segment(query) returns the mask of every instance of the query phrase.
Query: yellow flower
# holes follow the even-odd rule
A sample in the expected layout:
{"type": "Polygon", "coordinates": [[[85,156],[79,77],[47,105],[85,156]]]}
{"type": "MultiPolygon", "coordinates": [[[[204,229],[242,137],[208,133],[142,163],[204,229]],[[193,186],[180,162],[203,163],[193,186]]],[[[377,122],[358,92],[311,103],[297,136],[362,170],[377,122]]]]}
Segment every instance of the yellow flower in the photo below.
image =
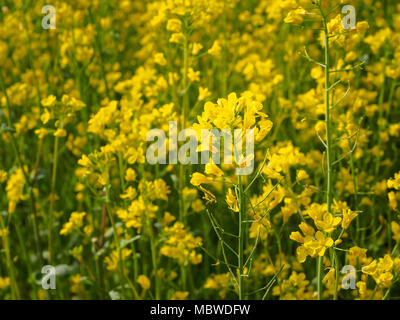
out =
{"type": "Polygon", "coordinates": [[[233,210],[235,212],[239,212],[238,202],[237,201],[236,197],[233,193],[232,189],[230,187],[226,196],[226,201],[229,206],[229,209],[233,210]]]}
{"type": "Polygon", "coordinates": [[[302,24],[304,20],[305,14],[306,16],[306,11],[302,8],[300,7],[299,9],[293,10],[290,11],[287,16],[284,20],[285,23],[302,24]]]}
{"type": "Polygon", "coordinates": [[[389,179],[387,182],[387,186],[388,188],[392,188],[398,190],[400,190],[400,172],[396,173],[395,172],[394,178],[389,179]]]}
{"type": "Polygon", "coordinates": [[[15,172],[10,175],[7,184],[6,189],[7,197],[9,201],[8,210],[10,214],[15,212],[16,207],[19,202],[19,201],[27,199],[25,198],[27,197],[23,195],[23,188],[25,181],[24,175],[22,169],[18,168],[15,172]]]}
{"type": "Polygon", "coordinates": [[[172,222],[177,219],[174,217],[176,216],[174,216],[168,212],[165,212],[163,218],[162,222],[163,226],[167,226],[172,222]]]}
{"type": "Polygon", "coordinates": [[[208,53],[213,56],[218,57],[221,53],[222,48],[221,47],[220,42],[219,40],[215,40],[212,47],[208,50],[208,53]]]}
{"type": "Polygon", "coordinates": [[[131,182],[136,180],[137,175],[135,171],[133,169],[129,168],[126,171],[125,176],[125,180],[131,182]]]}
{"type": "Polygon", "coordinates": [[[190,181],[190,183],[194,186],[200,186],[202,184],[206,184],[211,182],[206,176],[200,173],[196,172],[195,173],[194,172],[190,181]]]}
{"type": "Polygon", "coordinates": [[[7,277],[6,278],[0,277],[0,289],[3,289],[9,286],[10,286],[10,279],[11,278],[7,277]]]}
{"type": "Polygon", "coordinates": [[[53,107],[56,101],[56,97],[54,95],[50,95],[46,98],[41,100],[41,103],[43,107],[49,108],[53,107]]]}
{"type": "MultiPolygon", "coordinates": [[[[120,258],[119,252],[116,250],[109,255],[111,256],[106,257],[104,261],[106,262],[107,266],[107,270],[113,272],[117,270],[120,258]]],[[[127,248],[123,248],[121,252],[122,258],[124,260],[129,256],[130,256],[132,252],[131,250],[127,248]]]]}
{"type": "Polygon", "coordinates": [[[187,298],[189,294],[190,293],[186,291],[184,292],[180,291],[176,291],[171,298],[171,300],[183,300],[187,299],[187,298]]]}
{"type": "Polygon", "coordinates": [[[165,227],[164,231],[166,238],[163,245],[160,250],[160,254],[170,258],[177,259],[179,263],[184,264],[190,261],[192,264],[196,264],[200,263],[202,259],[201,254],[197,254],[195,251],[196,248],[201,245],[202,239],[199,237],[195,237],[185,228],[183,223],[178,221],[171,226],[165,227]]]}
{"type": "Polygon", "coordinates": [[[175,33],[179,33],[181,31],[182,25],[181,21],[178,19],[169,19],[167,23],[167,30],[175,33]]]}
{"type": "Polygon", "coordinates": [[[125,199],[127,199],[131,201],[135,199],[137,195],[137,193],[136,189],[132,187],[128,187],[125,191],[126,192],[122,194],[121,193],[120,198],[125,199]]]}
{"type": "Polygon", "coordinates": [[[164,56],[163,53],[156,53],[154,57],[155,63],[161,66],[165,66],[167,63],[167,61],[164,56]]]}
{"type": "Polygon", "coordinates": [[[391,285],[393,278],[393,274],[389,272],[385,272],[381,274],[380,274],[378,278],[376,280],[377,285],[381,286],[385,288],[389,287],[391,285]]]}
{"type": "Polygon", "coordinates": [[[82,258],[83,247],[82,245],[80,246],[74,247],[73,249],[69,250],[69,252],[74,258],[78,260],[82,258]]]}
{"type": "Polygon", "coordinates": [[[138,276],[137,281],[142,288],[143,290],[147,290],[149,289],[151,284],[150,281],[147,276],[142,274],[138,276]]]}
{"type": "Polygon", "coordinates": [[[304,240],[304,247],[307,251],[308,254],[312,257],[316,257],[317,255],[322,256],[325,254],[326,249],[332,246],[334,242],[333,241],[330,237],[325,237],[323,233],[321,231],[317,231],[315,234],[315,240],[310,236],[306,236],[304,240]]]}
{"type": "Polygon", "coordinates": [[[64,224],[62,230],[60,231],[60,235],[66,235],[72,232],[74,229],[79,228],[83,225],[83,218],[85,217],[86,213],[84,212],[72,212],[68,222],[64,224]]]}
{"type": "Polygon", "coordinates": [[[392,191],[388,193],[389,206],[391,210],[396,211],[397,209],[397,200],[396,193],[392,191]]]}
{"type": "Polygon", "coordinates": [[[54,134],[55,137],[65,137],[67,134],[66,130],[62,128],[58,128],[54,134]]]}
{"type": "Polygon", "coordinates": [[[357,212],[354,212],[349,209],[345,209],[344,211],[343,209],[343,214],[342,227],[343,229],[347,229],[349,226],[352,220],[356,218],[358,214],[357,212]]]}
{"type": "Polygon", "coordinates": [[[44,124],[45,124],[50,120],[51,116],[48,110],[49,109],[44,109],[44,110],[40,118],[43,123],[44,124]]]}
{"type": "Polygon", "coordinates": [[[315,224],[316,225],[318,229],[322,230],[325,232],[330,233],[334,231],[337,225],[338,226],[342,220],[342,218],[340,217],[335,217],[331,214],[327,212],[323,215],[323,219],[321,220],[314,220],[315,224]]]}
{"type": "Polygon", "coordinates": [[[300,181],[305,180],[309,178],[309,176],[305,170],[298,170],[297,173],[297,180],[300,181]]]}
{"type": "Polygon", "coordinates": [[[189,68],[188,71],[187,75],[188,79],[192,82],[196,82],[200,81],[200,71],[194,71],[193,68],[189,68]]]}
{"type": "Polygon", "coordinates": [[[397,222],[393,221],[391,223],[391,227],[393,235],[394,236],[392,236],[395,241],[400,241],[400,226],[397,222]]]}
{"type": "Polygon", "coordinates": [[[183,33],[179,32],[180,33],[173,33],[170,38],[169,41],[169,42],[174,43],[179,43],[183,41],[184,40],[184,36],[183,33]]]}
{"type": "Polygon", "coordinates": [[[356,27],[357,32],[359,33],[364,34],[369,27],[369,25],[367,21],[359,21],[361,22],[357,22],[356,27]]]}
{"type": "Polygon", "coordinates": [[[299,231],[294,231],[296,232],[292,232],[289,237],[292,240],[296,241],[300,243],[303,243],[304,242],[304,238],[300,233],[299,231]]]}
{"type": "Polygon", "coordinates": [[[203,47],[200,43],[194,42],[196,43],[193,43],[192,51],[192,55],[197,55],[203,47]]]}
{"type": "Polygon", "coordinates": [[[210,162],[205,165],[205,173],[208,175],[212,175],[218,177],[220,177],[224,175],[223,171],[216,165],[211,162],[211,159],[210,162]]]}
{"type": "Polygon", "coordinates": [[[326,274],[322,281],[324,283],[326,283],[327,288],[332,288],[333,285],[335,281],[335,268],[330,268],[329,272],[326,274]]]}
{"type": "Polygon", "coordinates": [[[315,233],[315,231],[313,227],[304,222],[301,222],[299,226],[299,227],[306,237],[307,236],[313,236],[315,233]]]}
{"type": "Polygon", "coordinates": [[[85,155],[83,154],[81,158],[81,159],[78,160],[78,164],[81,166],[86,167],[90,167],[92,163],[91,162],[89,158],[85,155]]]}
{"type": "Polygon", "coordinates": [[[199,91],[198,100],[201,101],[205,99],[211,95],[211,92],[207,89],[209,88],[204,88],[200,86],[199,89],[199,91]]]}
{"type": "Polygon", "coordinates": [[[35,134],[38,135],[39,139],[43,139],[48,133],[47,129],[45,128],[40,128],[35,130],[35,134]]]}
{"type": "Polygon", "coordinates": [[[205,207],[200,199],[197,199],[192,202],[191,206],[194,212],[199,212],[204,210],[205,208],[205,207]]]}

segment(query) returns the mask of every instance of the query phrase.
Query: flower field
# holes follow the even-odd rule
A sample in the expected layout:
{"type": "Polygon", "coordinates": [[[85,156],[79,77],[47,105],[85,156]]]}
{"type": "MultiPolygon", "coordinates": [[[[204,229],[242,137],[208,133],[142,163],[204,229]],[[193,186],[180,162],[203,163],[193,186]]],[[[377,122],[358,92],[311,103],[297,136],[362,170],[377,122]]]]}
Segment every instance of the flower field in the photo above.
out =
{"type": "Polygon", "coordinates": [[[400,300],[400,4],[395,0],[50,0],[0,0],[0,299],[164,300],[207,299],[274,300],[400,300]]]}

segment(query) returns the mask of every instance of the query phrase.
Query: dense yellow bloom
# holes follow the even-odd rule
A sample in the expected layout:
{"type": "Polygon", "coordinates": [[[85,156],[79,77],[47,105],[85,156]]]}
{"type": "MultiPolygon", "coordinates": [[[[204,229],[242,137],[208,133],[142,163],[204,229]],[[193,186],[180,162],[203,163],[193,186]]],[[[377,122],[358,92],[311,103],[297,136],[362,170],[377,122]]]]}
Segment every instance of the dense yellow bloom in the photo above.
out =
{"type": "Polygon", "coordinates": [[[378,286],[386,288],[390,286],[393,278],[393,274],[392,273],[394,264],[393,260],[389,254],[388,254],[378,260],[374,260],[368,265],[362,268],[362,272],[371,276],[372,276],[378,286]]]}
{"type": "Polygon", "coordinates": [[[245,298],[263,298],[265,284],[272,284],[267,299],[392,299],[399,295],[400,273],[400,227],[399,216],[400,188],[399,156],[400,4],[394,1],[355,0],[356,26],[348,24],[350,16],[341,10],[347,1],[273,0],[178,0],[56,1],[57,30],[42,30],[38,16],[46,1],[13,0],[1,5],[0,35],[0,164],[0,240],[3,250],[0,283],[0,299],[46,299],[46,290],[33,290],[25,261],[27,257],[33,270],[40,270],[41,257],[58,264],[69,273],[66,286],[57,286],[58,295],[66,299],[123,299],[234,299],[239,292],[245,298]],[[209,164],[184,165],[171,160],[175,151],[183,151],[180,130],[191,128],[197,135],[199,158],[208,152],[209,164]],[[148,147],[163,137],[148,141],[152,129],[165,133],[167,162],[149,165],[148,147]],[[340,283],[344,276],[339,269],[346,265],[355,267],[357,279],[357,290],[342,290],[340,283]],[[242,136],[242,154],[233,153],[241,145],[215,133],[224,131],[242,136]],[[221,161],[211,161],[217,150],[216,138],[220,141],[221,161]],[[246,140],[254,134],[254,152],[248,152],[246,140]],[[207,141],[201,141],[202,129],[213,130],[207,141]],[[177,122],[178,140],[170,125],[177,122]],[[237,176],[251,165],[249,175],[237,176]],[[239,278],[246,284],[238,290],[239,278]],[[243,242],[243,257],[238,253],[243,242]]]}
{"type": "Polygon", "coordinates": [[[46,98],[41,100],[41,103],[43,107],[49,108],[53,107],[56,101],[56,97],[53,95],[51,95],[46,98]]]}
{"type": "Polygon", "coordinates": [[[201,241],[202,241],[200,237],[195,237],[185,229],[183,223],[179,222],[175,222],[171,227],[165,227],[164,231],[167,237],[163,245],[160,250],[160,254],[172,258],[177,259],[179,263],[185,263],[199,264],[202,260],[202,255],[195,252],[195,248],[201,245],[201,241]]]}
{"type": "Polygon", "coordinates": [[[18,168],[15,172],[10,175],[6,187],[7,197],[9,201],[8,208],[9,213],[14,213],[17,205],[21,200],[25,200],[26,198],[27,197],[23,195],[23,188],[25,180],[23,172],[21,168],[18,168]]]}
{"type": "Polygon", "coordinates": [[[205,283],[204,288],[208,289],[219,290],[219,294],[221,298],[225,298],[227,288],[228,288],[230,280],[230,274],[228,273],[223,273],[225,274],[220,274],[212,275],[214,276],[208,278],[205,283]]]}
{"type": "MultiPolygon", "coordinates": [[[[111,254],[105,258],[105,262],[107,265],[107,270],[111,271],[112,272],[116,271],[118,267],[120,259],[120,255],[118,251],[117,250],[112,252],[111,253],[111,254]]],[[[127,248],[123,248],[121,251],[121,258],[124,260],[131,255],[132,252],[133,251],[127,248]]]]}
{"type": "Polygon", "coordinates": [[[142,227],[145,213],[149,218],[154,218],[155,214],[159,207],[150,203],[146,202],[141,194],[136,200],[132,201],[128,208],[129,209],[118,209],[116,213],[119,218],[124,222],[127,228],[132,228],[138,229],[139,232],[142,227]]]}
{"type": "Polygon", "coordinates": [[[70,233],[75,229],[82,227],[83,223],[83,218],[85,217],[86,213],[87,212],[72,212],[68,222],[64,224],[62,230],[60,231],[60,235],[66,235],[70,233]]]}
{"type": "Polygon", "coordinates": [[[178,19],[169,19],[167,23],[167,30],[172,32],[177,33],[181,31],[182,25],[181,21],[178,19]]]}
{"type": "Polygon", "coordinates": [[[304,244],[298,247],[296,252],[299,260],[301,263],[305,261],[307,256],[310,255],[311,257],[322,256],[325,254],[325,250],[333,245],[333,240],[329,237],[325,237],[321,231],[317,231],[314,236],[315,237],[309,236],[304,237],[304,244]]]}

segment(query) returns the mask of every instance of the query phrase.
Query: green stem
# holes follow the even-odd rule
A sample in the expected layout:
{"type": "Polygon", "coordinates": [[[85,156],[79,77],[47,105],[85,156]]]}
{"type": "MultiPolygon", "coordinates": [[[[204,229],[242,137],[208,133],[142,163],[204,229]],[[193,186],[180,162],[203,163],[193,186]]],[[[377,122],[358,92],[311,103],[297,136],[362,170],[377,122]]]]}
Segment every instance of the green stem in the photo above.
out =
{"type": "Polygon", "coordinates": [[[54,203],[55,195],[56,179],[58,159],[58,154],[59,138],[55,137],[54,143],[53,166],[51,183],[50,206],[49,210],[48,225],[48,248],[49,264],[52,265],[53,263],[54,258],[53,253],[53,239],[52,235],[53,225],[53,217],[54,203]]]}
{"type": "MultiPolygon", "coordinates": [[[[118,162],[120,178],[121,188],[121,192],[122,194],[125,190],[124,170],[123,157],[121,153],[118,153],[118,162]]],[[[137,279],[138,269],[138,265],[136,253],[136,249],[135,242],[131,242],[131,246],[133,254],[133,262],[134,260],[133,267],[134,279],[137,279]]],[[[123,206],[126,210],[126,202],[124,199],[123,204],[123,206]]]]}
{"type": "Polygon", "coordinates": [[[121,286],[121,291],[122,299],[126,299],[125,288],[125,284],[124,269],[124,265],[122,253],[122,248],[121,250],[119,238],[117,232],[117,230],[114,219],[113,214],[112,214],[108,204],[110,198],[109,197],[110,193],[109,189],[109,185],[107,183],[106,190],[106,200],[107,212],[112,226],[115,245],[119,255],[119,262],[118,264],[119,278],[121,286]]]}
{"type": "Polygon", "coordinates": [[[2,214],[0,214],[0,224],[3,231],[7,233],[2,236],[3,238],[3,246],[5,253],[7,261],[7,264],[9,271],[11,286],[11,290],[12,300],[16,300],[20,299],[20,296],[18,286],[16,280],[14,269],[15,267],[11,256],[10,249],[8,234],[7,235],[8,229],[6,229],[6,228],[2,214]]]}
{"type": "Polygon", "coordinates": [[[160,300],[160,294],[159,281],[157,272],[158,270],[156,253],[156,248],[153,230],[152,227],[151,222],[148,216],[147,211],[147,205],[145,205],[146,211],[146,222],[150,239],[150,245],[152,261],[154,275],[155,283],[155,298],[156,300],[160,300]]]}
{"type": "Polygon", "coordinates": [[[238,236],[239,234],[238,243],[238,258],[239,280],[239,300],[243,300],[245,298],[244,273],[243,274],[244,268],[244,226],[243,221],[247,220],[246,219],[246,207],[245,198],[241,176],[238,177],[239,197],[239,229],[238,236]]]}
{"type": "Polygon", "coordinates": [[[340,268],[339,261],[337,255],[337,254],[334,248],[330,248],[333,250],[334,263],[335,273],[334,294],[334,300],[337,300],[338,298],[339,277],[339,272],[340,268]]]}
{"type": "MultiPolygon", "coordinates": [[[[332,155],[331,130],[330,107],[330,71],[329,38],[329,34],[327,24],[327,18],[322,9],[320,2],[318,5],[323,21],[324,41],[325,71],[325,114],[326,136],[326,154],[327,160],[326,183],[326,193],[327,211],[331,213],[332,193],[332,155]]],[[[322,267],[323,257],[318,257],[317,276],[318,281],[317,285],[318,291],[318,300],[322,300],[322,267]]]]}
{"type": "MultiPolygon", "coordinates": [[[[186,119],[186,113],[188,102],[188,82],[187,78],[188,68],[188,42],[187,27],[186,22],[184,27],[185,35],[183,47],[183,61],[184,65],[183,76],[183,97],[181,109],[181,119],[180,130],[184,130],[186,119]]],[[[186,225],[186,219],[185,214],[184,203],[182,195],[182,191],[184,187],[185,181],[185,174],[184,165],[180,163],[179,168],[179,187],[178,185],[180,198],[179,212],[180,220],[186,225]]]]}
{"type": "Polygon", "coordinates": [[[319,256],[318,255],[317,264],[317,286],[318,296],[318,300],[321,300],[322,298],[322,267],[323,257],[319,256]]]}

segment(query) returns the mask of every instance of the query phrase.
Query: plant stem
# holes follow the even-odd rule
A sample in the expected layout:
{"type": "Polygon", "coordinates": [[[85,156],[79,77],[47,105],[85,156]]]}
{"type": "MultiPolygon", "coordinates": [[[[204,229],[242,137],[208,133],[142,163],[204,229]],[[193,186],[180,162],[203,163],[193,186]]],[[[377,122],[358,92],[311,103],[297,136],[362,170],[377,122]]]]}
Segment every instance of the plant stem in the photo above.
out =
{"type": "MultiPolygon", "coordinates": [[[[106,190],[106,201],[107,209],[106,209],[110,219],[113,231],[114,240],[119,256],[119,261],[118,265],[119,275],[121,287],[121,291],[122,299],[126,299],[125,288],[126,279],[124,273],[124,262],[122,254],[122,250],[120,245],[120,241],[117,233],[117,229],[115,223],[113,215],[108,205],[110,193],[109,186],[107,183],[106,190]]],[[[130,283],[129,284],[133,291],[136,296],[137,292],[130,283]]]]}
{"type": "Polygon", "coordinates": [[[54,256],[53,255],[53,241],[52,237],[53,223],[53,218],[54,202],[55,196],[56,178],[57,170],[58,156],[58,152],[59,138],[55,136],[54,144],[53,165],[52,176],[51,185],[50,204],[48,222],[48,250],[49,264],[52,265],[53,263],[54,256]]]}
{"type": "MultiPolygon", "coordinates": [[[[155,283],[155,299],[158,300],[160,299],[160,295],[158,275],[157,273],[158,269],[157,265],[156,248],[154,239],[154,235],[152,227],[150,218],[148,215],[147,209],[147,205],[145,203],[145,207],[146,215],[145,217],[149,235],[150,239],[150,245],[152,261],[154,275],[155,283]]],[[[146,198],[145,201],[146,203],[146,198]]]]}
{"type": "MultiPolygon", "coordinates": [[[[329,34],[327,24],[327,18],[322,9],[320,4],[318,4],[319,9],[323,20],[324,43],[325,69],[325,114],[326,136],[326,154],[327,160],[326,183],[326,192],[327,212],[331,212],[332,194],[332,154],[331,131],[330,106],[330,67],[329,44],[329,34]]],[[[322,300],[322,267],[323,257],[318,257],[317,276],[318,281],[317,285],[318,291],[318,300],[322,300]]]]}
{"type": "Polygon", "coordinates": [[[20,299],[20,296],[18,287],[14,271],[14,264],[11,256],[10,249],[8,234],[8,229],[6,229],[6,228],[2,214],[0,212],[0,225],[2,229],[1,229],[4,233],[2,236],[3,248],[6,256],[7,262],[7,264],[9,271],[11,286],[11,290],[12,300],[16,300],[20,299]]]}
{"type": "MultiPolygon", "coordinates": [[[[187,25],[185,20],[184,32],[183,57],[184,68],[183,73],[183,94],[181,110],[181,117],[180,130],[184,130],[186,119],[186,113],[188,102],[188,83],[187,79],[188,67],[188,42],[187,25]]],[[[182,191],[184,187],[185,181],[185,170],[183,164],[179,164],[179,186],[178,184],[180,200],[179,209],[179,217],[182,222],[186,225],[186,221],[184,203],[182,195],[182,191]]]]}
{"type": "Polygon", "coordinates": [[[244,234],[243,221],[246,220],[246,206],[244,193],[243,188],[242,179],[240,175],[238,176],[239,198],[239,229],[238,236],[239,234],[238,243],[238,258],[239,280],[239,300],[243,300],[245,297],[245,292],[243,272],[244,260],[244,234]]]}
{"type": "Polygon", "coordinates": [[[337,254],[334,248],[332,248],[333,252],[334,259],[335,275],[334,292],[334,300],[336,300],[338,299],[338,295],[339,277],[339,271],[340,267],[339,262],[337,255],[337,254]]]}

